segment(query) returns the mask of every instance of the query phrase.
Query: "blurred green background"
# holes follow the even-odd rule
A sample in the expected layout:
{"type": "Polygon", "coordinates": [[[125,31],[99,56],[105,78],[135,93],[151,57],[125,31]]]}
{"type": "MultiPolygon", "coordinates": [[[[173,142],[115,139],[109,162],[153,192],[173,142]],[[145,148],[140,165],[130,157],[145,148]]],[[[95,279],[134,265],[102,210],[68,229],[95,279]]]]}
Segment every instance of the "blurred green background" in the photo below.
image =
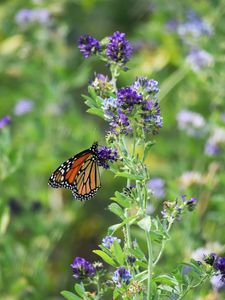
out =
{"type": "MultiPolygon", "coordinates": [[[[172,200],[183,193],[197,197],[199,201],[197,210],[175,225],[172,235],[173,240],[169,244],[162,262],[160,272],[172,270],[178,262],[190,259],[194,250],[203,247],[223,254],[225,215],[224,188],[225,184],[223,151],[218,155],[210,157],[204,154],[204,146],[207,139],[207,134],[199,138],[189,136],[177,128],[176,114],[184,108],[204,115],[208,132],[215,127],[225,127],[220,113],[225,112],[224,66],[225,58],[224,28],[225,2],[221,0],[215,1],[173,0],[169,1],[101,0],[33,0],[0,2],[0,70],[1,76],[0,119],[7,115],[11,117],[11,123],[0,130],[0,300],[41,299],[62,299],[59,291],[72,288],[74,282],[69,265],[75,256],[82,256],[91,260],[98,259],[92,252],[106,233],[107,227],[118,220],[106,209],[114,192],[125,185],[121,179],[115,179],[109,171],[102,171],[102,187],[95,198],[85,203],[73,201],[71,191],[50,189],[46,183],[53,170],[67,158],[88,147],[96,140],[103,144],[108,125],[96,117],[86,113],[86,108],[81,95],[87,93],[88,83],[94,79],[95,73],[108,73],[107,67],[95,58],[85,60],[76,48],[79,35],[87,33],[101,39],[118,30],[125,33],[135,48],[133,59],[128,63],[129,71],[120,75],[119,86],[130,85],[137,76],[147,76],[158,81],[161,91],[159,95],[164,121],[164,127],[156,138],[156,143],[147,161],[153,177],[159,176],[166,181],[166,195],[163,200],[172,200]],[[209,23],[213,29],[213,33],[198,40],[198,47],[203,48],[213,56],[214,63],[198,72],[194,72],[185,60],[191,45],[184,42],[176,31],[169,29],[169,24],[184,23],[190,10],[209,23]],[[187,171],[196,171],[202,176],[200,181],[192,180],[181,184],[180,176],[187,171]],[[29,102],[30,108],[21,112],[18,104],[25,100],[29,102]],[[36,12],[31,18],[25,8],[36,12]]],[[[210,283],[199,290],[200,299],[225,299],[210,283]]],[[[163,201],[152,197],[153,214],[161,213],[163,201]]],[[[188,299],[197,299],[193,293],[188,299]]]]}

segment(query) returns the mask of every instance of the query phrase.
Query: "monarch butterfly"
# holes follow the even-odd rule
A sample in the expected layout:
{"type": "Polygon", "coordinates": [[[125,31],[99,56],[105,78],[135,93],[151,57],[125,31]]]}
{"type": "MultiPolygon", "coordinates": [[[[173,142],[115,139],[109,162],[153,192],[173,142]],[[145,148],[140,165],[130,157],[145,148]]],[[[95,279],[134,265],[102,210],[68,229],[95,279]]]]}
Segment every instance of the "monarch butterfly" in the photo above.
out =
{"type": "Polygon", "coordinates": [[[98,167],[99,159],[97,151],[98,143],[94,143],[90,148],[83,151],[77,154],[70,158],[59,166],[53,173],[49,179],[48,183],[51,187],[56,188],[62,188],[71,189],[73,195],[75,199],[81,200],[87,200],[92,198],[96,193],[101,186],[100,184],[99,165],[98,167]]]}

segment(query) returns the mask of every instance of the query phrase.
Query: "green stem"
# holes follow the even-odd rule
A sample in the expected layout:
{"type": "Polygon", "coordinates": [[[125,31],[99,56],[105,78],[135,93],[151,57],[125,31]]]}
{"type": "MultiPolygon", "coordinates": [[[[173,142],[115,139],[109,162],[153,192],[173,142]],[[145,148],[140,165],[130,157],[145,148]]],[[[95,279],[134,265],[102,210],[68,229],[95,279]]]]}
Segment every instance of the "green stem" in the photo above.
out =
{"type": "MultiPolygon", "coordinates": [[[[166,242],[167,244],[168,239],[164,239],[162,242],[161,248],[159,253],[153,264],[154,267],[156,264],[157,264],[161,257],[165,248],[166,242]]],[[[169,233],[170,230],[173,223],[174,222],[170,222],[167,229],[167,233],[169,233]]]]}
{"type": "Polygon", "coordinates": [[[152,265],[153,267],[152,260],[152,245],[151,240],[150,233],[146,231],[146,235],[148,251],[148,276],[147,293],[147,300],[150,300],[151,298],[151,289],[152,273],[152,265]]]}
{"type": "Polygon", "coordinates": [[[190,286],[182,293],[177,300],[182,300],[187,294],[191,289],[194,289],[199,286],[202,285],[203,282],[211,276],[208,274],[206,274],[206,275],[202,277],[203,278],[199,281],[200,282],[192,286],[190,286]]]}
{"type": "Polygon", "coordinates": [[[161,86],[160,93],[159,92],[159,97],[160,103],[164,97],[179,83],[186,75],[189,71],[189,69],[184,67],[181,68],[177,70],[165,80],[161,86]]]}

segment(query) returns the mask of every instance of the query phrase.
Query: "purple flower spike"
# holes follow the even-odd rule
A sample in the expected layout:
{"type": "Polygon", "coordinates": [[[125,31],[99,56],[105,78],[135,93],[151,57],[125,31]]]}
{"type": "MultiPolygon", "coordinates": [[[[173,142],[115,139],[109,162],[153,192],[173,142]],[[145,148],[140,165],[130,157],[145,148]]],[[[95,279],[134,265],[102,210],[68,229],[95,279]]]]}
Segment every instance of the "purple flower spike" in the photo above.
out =
{"type": "Polygon", "coordinates": [[[122,241],[116,237],[112,236],[105,236],[107,237],[103,238],[102,243],[103,246],[109,249],[110,249],[110,248],[113,244],[114,241],[117,241],[119,243],[122,241]]]}
{"type": "Polygon", "coordinates": [[[120,268],[118,268],[114,273],[112,279],[116,284],[117,287],[121,287],[122,284],[124,284],[128,285],[130,282],[130,280],[132,277],[130,273],[126,268],[122,267],[120,268]]]}
{"type": "Polygon", "coordinates": [[[14,114],[18,116],[20,116],[29,112],[32,111],[33,107],[33,102],[27,99],[23,99],[19,101],[18,101],[14,108],[14,114]]]}
{"type": "Polygon", "coordinates": [[[0,129],[4,127],[10,123],[11,121],[11,120],[10,116],[5,116],[1,119],[0,120],[0,129]]]}
{"type": "Polygon", "coordinates": [[[106,169],[110,168],[109,167],[108,161],[112,162],[117,160],[118,158],[118,154],[117,149],[111,149],[105,146],[102,147],[97,149],[97,153],[99,160],[99,165],[106,169]]]}
{"type": "Polygon", "coordinates": [[[217,257],[215,260],[214,264],[214,268],[218,270],[221,270],[219,271],[223,274],[225,274],[225,257],[217,257]]]}
{"type": "Polygon", "coordinates": [[[155,197],[158,199],[163,199],[165,196],[165,182],[162,178],[158,177],[154,177],[156,178],[153,178],[149,181],[148,186],[152,191],[153,192],[155,197]]]}
{"type": "Polygon", "coordinates": [[[125,64],[130,58],[132,54],[133,50],[131,45],[125,38],[125,33],[122,33],[118,31],[114,33],[113,34],[109,39],[109,42],[106,49],[106,54],[110,59],[110,60],[114,62],[119,63],[125,64]]]}
{"type": "Polygon", "coordinates": [[[81,257],[76,257],[71,265],[70,265],[73,270],[73,277],[75,277],[77,279],[81,279],[81,280],[89,277],[93,277],[95,275],[96,271],[92,263],[88,262],[88,261],[81,257]]]}
{"type": "Polygon", "coordinates": [[[78,47],[85,58],[87,58],[94,54],[95,54],[100,51],[101,48],[100,43],[98,40],[91,36],[86,34],[83,34],[79,39],[79,45],[78,47]]]}

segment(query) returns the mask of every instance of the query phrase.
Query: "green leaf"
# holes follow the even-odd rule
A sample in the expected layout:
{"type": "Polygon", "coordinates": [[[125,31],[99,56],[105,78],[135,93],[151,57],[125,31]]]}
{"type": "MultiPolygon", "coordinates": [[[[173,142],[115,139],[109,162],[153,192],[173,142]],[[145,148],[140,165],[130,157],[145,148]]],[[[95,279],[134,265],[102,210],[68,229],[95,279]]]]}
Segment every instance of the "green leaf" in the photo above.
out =
{"type": "Polygon", "coordinates": [[[124,253],[118,241],[116,239],[113,243],[112,247],[111,245],[111,250],[119,264],[122,265],[124,265],[124,253]]]}
{"type": "Polygon", "coordinates": [[[129,252],[140,260],[142,260],[147,261],[147,260],[144,253],[140,248],[141,247],[139,247],[132,249],[133,248],[129,248],[129,252]]]}
{"type": "Polygon", "coordinates": [[[151,226],[151,217],[149,216],[147,216],[141,220],[137,223],[140,228],[148,232],[150,232],[151,226]]]}
{"type": "Polygon", "coordinates": [[[114,176],[117,177],[123,177],[133,180],[143,180],[145,178],[144,175],[140,175],[132,174],[125,172],[119,172],[114,176]]]}
{"type": "Polygon", "coordinates": [[[79,296],[84,297],[85,295],[85,290],[83,286],[79,284],[75,284],[74,289],[75,287],[75,290],[79,296]]]}
{"type": "Polygon", "coordinates": [[[115,232],[126,224],[128,223],[133,224],[138,218],[139,220],[139,216],[137,214],[136,216],[132,216],[125,219],[122,223],[116,224],[113,225],[108,228],[108,233],[109,235],[113,235],[115,232]]]}
{"type": "Polygon", "coordinates": [[[83,299],[74,294],[68,291],[62,291],[61,294],[68,300],[81,300],[83,299]]]}
{"type": "Polygon", "coordinates": [[[115,203],[113,203],[108,206],[109,210],[119,217],[123,220],[125,218],[123,209],[117,204],[115,203]]]}
{"type": "Polygon", "coordinates": [[[151,148],[155,143],[154,141],[150,141],[145,144],[145,145],[143,157],[143,160],[144,162],[147,157],[151,148]]]}
{"type": "Polygon", "coordinates": [[[175,277],[171,277],[167,275],[160,275],[156,277],[155,276],[154,281],[157,283],[166,284],[164,285],[172,286],[174,287],[179,285],[179,284],[175,277]]]}
{"type": "Polygon", "coordinates": [[[92,113],[90,114],[96,115],[104,119],[104,115],[102,110],[98,108],[92,107],[88,109],[87,112],[92,113]]]}
{"type": "Polygon", "coordinates": [[[114,267],[118,266],[117,265],[113,259],[108,255],[102,251],[100,250],[93,250],[93,254],[94,253],[101,257],[105,262],[114,267]]]}
{"type": "Polygon", "coordinates": [[[115,290],[114,288],[113,295],[113,300],[116,300],[120,294],[117,288],[115,290]]]}
{"type": "Polygon", "coordinates": [[[115,197],[112,197],[111,199],[119,204],[123,207],[125,208],[129,208],[131,204],[131,203],[128,198],[124,195],[120,193],[117,190],[115,193],[115,197]]]}

